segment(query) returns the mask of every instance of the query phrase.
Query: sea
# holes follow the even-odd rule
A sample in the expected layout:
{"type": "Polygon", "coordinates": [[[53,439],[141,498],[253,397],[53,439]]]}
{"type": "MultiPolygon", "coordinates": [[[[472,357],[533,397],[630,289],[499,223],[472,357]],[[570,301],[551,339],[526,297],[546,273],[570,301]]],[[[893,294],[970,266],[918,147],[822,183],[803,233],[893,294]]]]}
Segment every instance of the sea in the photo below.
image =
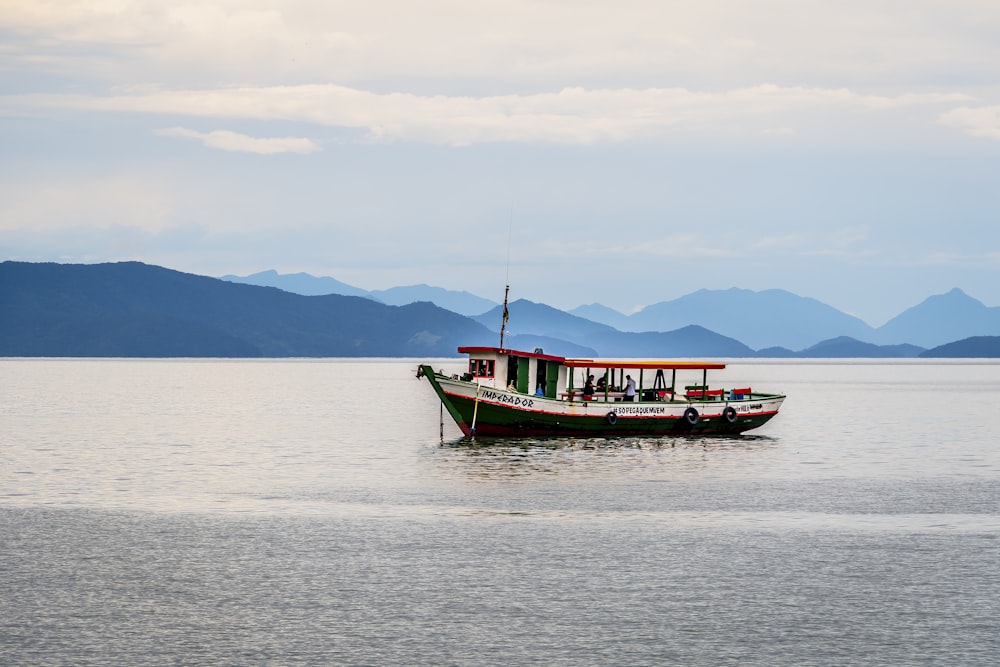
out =
{"type": "MultiPolygon", "coordinates": [[[[3,359],[0,363],[0,665],[995,665],[1000,663],[1000,362],[988,360],[734,360],[709,383],[788,393],[780,414],[763,428],[739,436],[465,441],[416,369],[418,359],[257,360],[3,359]]],[[[434,359],[433,367],[459,373],[462,359],[434,359]]]]}

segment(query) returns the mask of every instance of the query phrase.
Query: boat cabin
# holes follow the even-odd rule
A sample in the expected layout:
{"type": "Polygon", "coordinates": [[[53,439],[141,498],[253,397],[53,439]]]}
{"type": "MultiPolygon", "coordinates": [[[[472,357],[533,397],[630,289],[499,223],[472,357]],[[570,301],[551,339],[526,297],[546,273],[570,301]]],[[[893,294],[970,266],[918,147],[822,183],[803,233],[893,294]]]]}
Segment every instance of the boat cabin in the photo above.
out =
{"type": "Polygon", "coordinates": [[[728,391],[708,387],[707,370],[724,369],[724,363],[662,360],[612,360],[572,359],[545,354],[540,348],[527,352],[491,347],[458,347],[459,352],[469,354],[468,367],[460,379],[493,388],[569,401],[618,401],[623,397],[627,376],[631,375],[636,387],[636,400],[643,401],[733,400],[738,393],[740,398],[751,393],[749,388],[728,391]],[[583,393],[589,375],[595,375],[595,390],[593,394],[583,393]],[[678,385],[678,371],[687,372],[680,380],[694,383],[678,385]]]}
{"type": "Polygon", "coordinates": [[[538,347],[533,353],[489,347],[459,347],[458,352],[469,354],[468,371],[462,376],[463,380],[476,382],[481,385],[497,389],[508,389],[521,393],[543,395],[550,398],[555,398],[564,391],[570,379],[570,374],[563,357],[547,355],[538,347]]]}

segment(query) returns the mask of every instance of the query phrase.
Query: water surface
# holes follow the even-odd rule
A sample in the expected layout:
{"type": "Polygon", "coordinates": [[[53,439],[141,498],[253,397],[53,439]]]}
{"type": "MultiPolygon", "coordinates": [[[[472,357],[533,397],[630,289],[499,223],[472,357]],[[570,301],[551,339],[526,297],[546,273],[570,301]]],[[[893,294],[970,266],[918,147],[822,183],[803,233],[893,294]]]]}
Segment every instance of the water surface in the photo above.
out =
{"type": "MultiPolygon", "coordinates": [[[[414,378],[415,360],[0,360],[0,664],[425,664],[429,665],[646,664],[722,665],[991,664],[1000,653],[1000,367],[993,362],[734,361],[720,382],[789,394],[780,415],[764,427],[738,438],[564,439],[465,442],[453,423],[440,424],[440,407],[426,382],[414,378]]],[[[437,360],[433,366],[458,372],[463,360],[437,360]]]]}

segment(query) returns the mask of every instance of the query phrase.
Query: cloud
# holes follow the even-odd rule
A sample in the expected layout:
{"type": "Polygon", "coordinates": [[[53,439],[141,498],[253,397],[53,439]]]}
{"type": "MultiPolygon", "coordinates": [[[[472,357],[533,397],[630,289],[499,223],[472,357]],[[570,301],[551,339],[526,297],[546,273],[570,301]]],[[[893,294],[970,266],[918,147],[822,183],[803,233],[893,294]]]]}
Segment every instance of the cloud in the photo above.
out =
{"type": "Polygon", "coordinates": [[[981,252],[970,252],[938,250],[916,258],[916,265],[940,266],[968,268],[984,268],[994,271],[1000,267],[1000,252],[991,251],[981,252]]]}
{"type": "Polygon", "coordinates": [[[568,84],[597,88],[619,80],[633,86],[673,84],[727,89],[763,81],[804,82],[833,87],[850,82],[893,86],[901,82],[959,81],[992,83],[1000,45],[994,37],[1000,22],[995,0],[911,0],[905,4],[849,0],[833,3],[823,0],[755,0],[749,2],[662,0],[622,0],[612,3],[589,0],[509,0],[501,4],[453,0],[350,2],[346,0],[277,0],[261,4],[230,0],[167,3],[160,0],[35,0],[31,2],[0,0],[0,20],[13,60],[64,74],[76,81],[90,77],[117,83],[159,81],[276,83],[335,82],[363,87],[407,82],[425,93],[494,90],[554,89],[568,84]]]}
{"type": "Polygon", "coordinates": [[[990,138],[1000,140],[1000,105],[974,108],[970,107],[961,107],[943,114],[940,118],[941,122],[949,126],[958,128],[973,136],[990,138]]]}
{"type": "Polygon", "coordinates": [[[768,236],[757,239],[751,243],[751,247],[756,251],[778,251],[795,250],[805,246],[808,242],[809,237],[801,234],[788,234],[777,236],[768,236]]]}
{"type": "MultiPolygon", "coordinates": [[[[0,108],[23,105],[172,114],[194,118],[279,119],[357,130],[373,142],[408,141],[448,145],[512,142],[587,144],[668,137],[728,139],[739,137],[789,144],[855,132],[858,123],[884,123],[864,137],[885,137],[884,127],[910,128],[902,112],[942,104],[953,107],[973,102],[967,90],[991,104],[1000,42],[990,39],[1000,25],[1000,12],[991,0],[958,0],[946,6],[932,0],[914,0],[903,10],[861,0],[840,2],[759,0],[750,3],[623,0],[614,4],[565,0],[515,0],[499,5],[450,0],[369,3],[299,0],[252,6],[238,0],[207,0],[197,3],[122,0],[0,2],[8,89],[25,95],[0,97],[0,108]]],[[[269,153],[282,143],[214,134],[190,136],[219,149],[269,153]]],[[[989,137],[996,127],[947,123],[989,137]]],[[[918,120],[920,133],[939,111],[918,120]]]]}
{"type": "MultiPolygon", "coordinates": [[[[689,90],[685,88],[607,89],[564,88],[554,93],[474,97],[371,92],[334,84],[314,84],[294,86],[236,87],[199,90],[136,90],[109,96],[49,95],[7,96],[7,105],[180,115],[194,117],[294,121],[366,131],[368,141],[385,142],[400,140],[451,145],[497,142],[537,142],[571,144],[627,141],[695,133],[759,135],[775,127],[786,127],[790,117],[826,113],[850,115],[969,101],[969,96],[955,93],[928,93],[891,96],[863,94],[846,89],[787,87],[767,84],[718,92],[689,90]]],[[[182,129],[173,135],[197,138],[218,149],[268,152],[317,150],[314,143],[301,139],[254,139],[230,133],[201,134],[182,129]]]]}
{"type": "Polygon", "coordinates": [[[205,146],[233,152],[246,152],[269,155],[281,153],[309,153],[319,151],[320,147],[314,142],[306,138],[285,137],[281,138],[256,138],[230,131],[220,130],[204,133],[181,127],[159,129],[155,132],[162,136],[191,138],[199,140],[205,146]]]}

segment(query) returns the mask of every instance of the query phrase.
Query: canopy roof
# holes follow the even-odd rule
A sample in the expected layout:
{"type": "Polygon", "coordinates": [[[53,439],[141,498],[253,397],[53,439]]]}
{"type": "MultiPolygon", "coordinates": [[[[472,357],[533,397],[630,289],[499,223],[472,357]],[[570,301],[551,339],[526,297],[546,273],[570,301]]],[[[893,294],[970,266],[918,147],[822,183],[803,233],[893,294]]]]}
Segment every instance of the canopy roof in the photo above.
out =
{"type": "Polygon", "coordinates": [[[458,348],[458,352],[473,355],[512,355],[524,357],[531,357],[560,363],[568,367],[579,368],[614,368],[644,370],[715,370],[727,368],[725,363],[687,360],[629,359],[572,359],[545,354],[541,352],[529,352],[485,346],[464,346],[458,348]]]}
{"type": "Polygon", "coordinates": [[[565,359],[563,363],[568,367],[640,369],[645,370],[716,370],[725,368],[726,364],[718,362],[645,359],[565,359]]]}

